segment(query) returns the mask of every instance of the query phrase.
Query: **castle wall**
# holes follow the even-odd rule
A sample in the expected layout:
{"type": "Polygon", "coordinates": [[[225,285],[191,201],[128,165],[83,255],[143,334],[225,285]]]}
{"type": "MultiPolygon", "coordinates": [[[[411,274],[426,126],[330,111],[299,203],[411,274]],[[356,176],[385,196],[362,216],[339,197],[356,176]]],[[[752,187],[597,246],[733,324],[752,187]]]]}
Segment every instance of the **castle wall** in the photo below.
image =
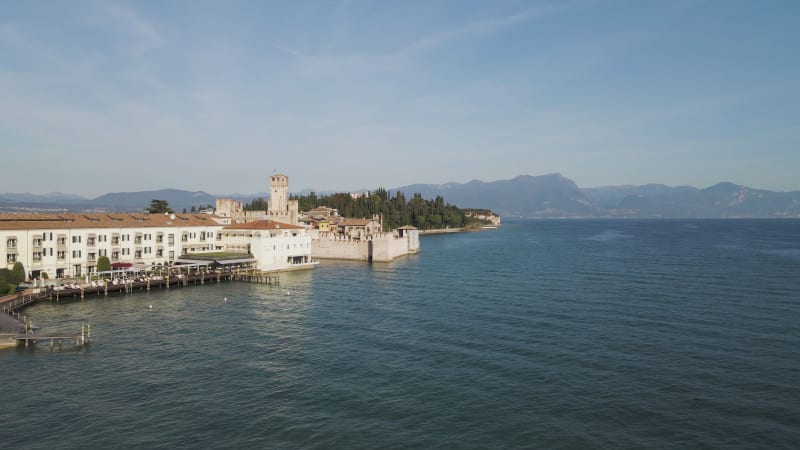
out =
{"type": "Polygon", "coordinates": [[[377,261],[381,262],[390,261],[398,257],[419,252],[419,240],[417,231],[413,229],[413,233],[406,233],[401,238],[396,232],[387,232],[375,234],[370,240],[355,240],[339,237],[334,234],[320,231],[312,241],[311,252],[312,257],[323,259],[337,259],[371,261],[377,261]]]}
{"type": "Polygon", "coordinates": [[[339,238],[329,233],[319,233],[319,237],[311,241],[311,255],[313,258],[326,259],[335,259],[354,260],[369,261],[369,242],[339,238]]]}

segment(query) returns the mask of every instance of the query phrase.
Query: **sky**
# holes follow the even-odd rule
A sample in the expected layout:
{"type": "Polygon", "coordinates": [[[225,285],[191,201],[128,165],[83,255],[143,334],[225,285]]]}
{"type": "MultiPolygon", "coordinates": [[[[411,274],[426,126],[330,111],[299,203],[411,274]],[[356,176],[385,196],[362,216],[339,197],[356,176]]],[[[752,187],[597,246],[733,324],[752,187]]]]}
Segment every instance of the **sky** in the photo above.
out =
{"type": "Polygon", "coordinates": [[[281,1],[6,1],[0,9],[0,192],[63,192],[93,197],[112,192],[176,188],[222,194],[264,192],[274,170],[289,176],[291,190],[337,191],[396,187],[417,183],[487,181],[558,172],[583,187],[655,183],[704,187],[723,181],[777,191],[800,190],[800,1],[673,0],[455,1],[307,0],[281,1]]]}

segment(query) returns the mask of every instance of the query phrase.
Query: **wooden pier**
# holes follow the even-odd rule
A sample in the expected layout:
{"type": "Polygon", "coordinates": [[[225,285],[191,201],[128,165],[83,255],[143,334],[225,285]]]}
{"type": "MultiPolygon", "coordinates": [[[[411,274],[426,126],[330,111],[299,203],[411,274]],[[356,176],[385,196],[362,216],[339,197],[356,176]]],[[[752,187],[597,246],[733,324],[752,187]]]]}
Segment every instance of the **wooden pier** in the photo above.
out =
{"type": "Polygon", "coordinates": [[[45,288],[19,294],[0,303],[0,312],[3,316],[3,328],[18,334],[12,335],[19,345],[23,344],[27,347],[42,342],[49,342],[51,351],[57,345],[60,350],[64,345],[73,343],[78,347],[82,347],[91,342],[90,325],[82,326],[80,334],[63,333],[51,334],[35,334],[30,320],[18,311],[38,301],[46,300],[58,302],[62,299],[84,298],[88,295],[107,296],[111,293],[130,293],[147,291],[156,288],[186,287],[190,285],[203,285],[207,283],[219,283],[225,281],[237,281],[280,286],[280,274],[273,272],[264,272],[252,269],[219,269],[217,270],[202,270],[192,273],[173,273],[125,278],[115,283],[104,280],[94,285],[83,285],[71,287],[45,288]]]}
{"type": "Polygon", "coordinates": [[[41,342],[49,342],[50,351],[53,351],[57,345],[59,350],[63,350],[64,343],[68,344],[74,344],[75,347],[80,348],[90,344],[92,340],[91,335],[91,324],[81,325],[81,329],[80,333],[61,333],[41,334],[30,332],[24,334],[20,334],[14,337],[18,345],[24,344],[25,347],[33,346],[41,342]]]}

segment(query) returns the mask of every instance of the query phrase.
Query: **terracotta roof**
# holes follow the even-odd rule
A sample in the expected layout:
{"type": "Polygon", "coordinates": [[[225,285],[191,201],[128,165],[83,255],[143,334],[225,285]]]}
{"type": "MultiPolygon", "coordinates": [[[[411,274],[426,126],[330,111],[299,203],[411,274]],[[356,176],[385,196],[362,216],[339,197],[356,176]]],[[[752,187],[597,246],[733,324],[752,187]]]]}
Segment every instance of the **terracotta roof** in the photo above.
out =
{"type": "Polygon", "coordinates": [[[99,228],[169,227],[188,226],[214,226],[219,225],[211,215],[181,214],[167,215],[160,214],[126,213],[68,213],[26,214],[9,213],[0,215],[0,230],[21,230],[99,228]]]}
{"type": "Polygon", "coordinates": [[[304,229],[304,227],[268,220],[258,220],[253,222],[228,225],[223,228],[226,230],[263,230],[286,229],[304,229]]]}

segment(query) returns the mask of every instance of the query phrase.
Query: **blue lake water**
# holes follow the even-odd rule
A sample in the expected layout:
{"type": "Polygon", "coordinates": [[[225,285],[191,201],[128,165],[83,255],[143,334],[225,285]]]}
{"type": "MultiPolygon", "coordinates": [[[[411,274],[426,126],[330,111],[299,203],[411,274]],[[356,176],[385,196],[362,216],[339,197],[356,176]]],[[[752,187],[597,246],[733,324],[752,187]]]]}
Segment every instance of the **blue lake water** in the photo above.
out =
{"type": "Polygon", "coordinates": [[[800,220],[596,221],[553,220],[510,223],[495,231],[422,237],[422,254],[385,264],[326,262],[313,271],[282,274],[280,286],[226,283],[35,305],[24,311],[43,332],[78,331],[82,322],[91,322],[94,342],[88,349],[50,352],[49,346],[0,351],[0,378],[3,382],[0,448],[553,448],[687,448],[796,448],[800,443],[800,220]]]}

